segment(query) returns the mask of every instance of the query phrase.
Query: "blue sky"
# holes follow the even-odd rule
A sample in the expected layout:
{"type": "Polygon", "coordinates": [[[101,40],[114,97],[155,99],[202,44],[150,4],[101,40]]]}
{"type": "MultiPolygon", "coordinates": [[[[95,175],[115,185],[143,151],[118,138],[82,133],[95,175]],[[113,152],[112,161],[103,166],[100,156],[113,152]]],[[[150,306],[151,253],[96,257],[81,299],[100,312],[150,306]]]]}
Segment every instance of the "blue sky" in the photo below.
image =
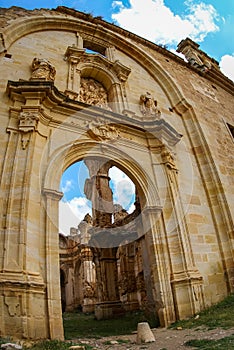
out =
{"type": "MultiPolygon", "coordinates": [[[[74,164],[67,169],[62,176],[60,189],[65,194],[60,202],[60,213],[59,224],[60,232],[68,235],[70,231],[70,227],[76,227],[84,217],[86,213],[90,213],[92,216],[91,204],[89,200],[87,200],[84,194],[84,187],[85,179],[89,177],[88,170],[83,161],[74,164]]],[[[110,186],[113,192],[113,201],[115,204],[119,204],[130,213],[135,209],[134,203],[135,201],[135,187],[131,180],[121,171],[117,167],[113,167],[109,170],[110,182],[110,186]]]]}
{"type": "MultiPolygon", "coordinates": [[[[17,0],[0,0],[0,7],[20,6],[27,9],[42,8],[55,8],[59,6],[67,6],[83,12],[90,13],[94,16],[101,16],[105,20],[137,34],[157,44],[166,45],[168,49],[175,53],[177,45],[182,39],[189,37],[200,45],[201,49],[219,62],[221,70],[224,74],[234,81],[234,0],[111,0],[49,0],[45,1],[17,0]]],[[[89,175],[86,167],[83,163],[74,165],[65,172],[61,181],[61,189],[64,193],[63,199],[60,203],[60,231],[68,235],[70,226],[76,227],[87,212],[91,212],[91,205],[84,195],[83,190],[85,178],[89,175]]],[[[121,204],[130,211],[133,209],[134,195],[134,186],[127,176],[115,168],[111,168],[112,186],[114,193],[114,201],[121,204]]]]}

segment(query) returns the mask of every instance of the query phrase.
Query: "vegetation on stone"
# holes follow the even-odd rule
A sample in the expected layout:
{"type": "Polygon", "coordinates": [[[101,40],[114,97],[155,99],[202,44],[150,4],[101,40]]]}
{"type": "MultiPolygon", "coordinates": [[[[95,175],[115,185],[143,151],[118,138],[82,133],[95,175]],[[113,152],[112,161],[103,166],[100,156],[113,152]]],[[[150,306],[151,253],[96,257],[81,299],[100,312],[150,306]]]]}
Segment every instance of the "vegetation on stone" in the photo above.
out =
{"type": "Polygon", "coordinates": [[[204,326],[209,329],[213,329],[219,327],[225,329],[229,328],[234,327],[234,294],[227,297],[222,301],[199,313],[199,317],[194,317],[187,320],[182,320],[175,323],[170,326],[170,328],[176,328],[180,327],[185,328],[196,328],[204,326]]]}

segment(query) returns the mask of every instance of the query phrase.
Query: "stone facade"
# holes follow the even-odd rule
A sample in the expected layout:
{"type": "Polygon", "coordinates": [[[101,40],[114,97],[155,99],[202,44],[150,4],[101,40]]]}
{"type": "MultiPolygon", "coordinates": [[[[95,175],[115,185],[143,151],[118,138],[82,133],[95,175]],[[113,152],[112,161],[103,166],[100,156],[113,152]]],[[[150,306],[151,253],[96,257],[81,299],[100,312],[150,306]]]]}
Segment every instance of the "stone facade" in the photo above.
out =
{"type": "Polygon", "coordinates": [[[98,318],[109,317],[130,305],[146,306],[159,320],[162,327],[179,319],[185,318],[218,301],[234,290],[233,226],[234,190],[233,164],[234,84],[220,72],[217,62],[200,50],[198,45],[187,38],[178,44],[178,51],[185,54],[187,62],[165,49],[98,18],[65,7],[29,11],[13,7],[9,9],[0,9],[0,60],[1,64],[0,105],[1,232],[0,249],[0,336],[10,336],[17,339],[63,339],[62,306],[61,300],[70,293],[70,307],[81,305],[88,310],[94,308],[98,318]],[[89,227],[83,222],[82,241],[77,244],[58,234],[59,201],[63,195],[60,190],[60,181],[63,173],[73,162],[84,160],[89,169],[89,177],[85,185],[85,192],[92,202],[93,226],[89,227]],[[131,178],[135,185],[137,193],[136,211],[119,221],[118,225],[112,225],[113,206],[108,173],[111,166],[117,166],[131,178]],[[76,277],[74,293],[66,289],[69,279],[76,277]],[[67,248],[72,254],[68,263],[67,248]]]}

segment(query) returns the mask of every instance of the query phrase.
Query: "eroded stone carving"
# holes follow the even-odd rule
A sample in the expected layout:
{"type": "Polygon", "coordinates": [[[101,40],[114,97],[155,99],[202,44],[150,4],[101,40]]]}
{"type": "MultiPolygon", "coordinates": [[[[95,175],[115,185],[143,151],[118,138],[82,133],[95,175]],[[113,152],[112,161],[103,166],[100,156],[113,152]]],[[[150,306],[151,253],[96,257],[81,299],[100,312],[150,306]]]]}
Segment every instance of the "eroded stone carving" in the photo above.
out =
{"type": "Polygon", "coordinates": [[[80,223],[78,226],[78,229],[80,233],[80,240],[81,244],[88,244],[90,237],[91,236],[88,230],[89,230],[90,227],[92,227],[93,221],[91,216],[89,215],[91,214],[86,214],[84,218],[80,223]]]}
{"type": "Polygon", "coordinates": [[[85,298],[92,298],[96,296],[96,284],[95,282],[91,282],[85,281],[84,284],[83,289],[83,293],[85,298]]]}
{"type": "Polygon", "coordinates": [[[19,130],[26,133],[35,130],[39,119],[38,115],[36,113],[28,112],[21,112],[18,118],[19,122],[19,130]]]}
{"type": "Polygon", "coordinates": [[[140,98],[140,110],[143,115],[147,117],[153,116],[159,119],[161,114],[160,110],[157,107],[157,102],[152,96],[149,92],[145,92],[147,93],[141,95],[140,98]]]}
{"type": "Polygon", "coordinates": [[[36,113],[28,112],[21,112],[18,118],[19,122],[18,129],[22,132],[21,137],[21,139],[22,149],[26,149],[30,139],[30,134],[35,130],[36,130],[39,118],[37,114],[36,113]]]}
{"type": "Polygon", "coordinates": [[[114,210],[113,214],[114,218],[114,222],[117,222],[124,219],[128,214],[128,213],[121,205],[117,204],[114,205],[114,210]]]}
{"type": "Polygon", "coordinates": [[[32,71],[31,80],[36,80],[40,79],[48,81],[54,81],[56,73],[56,70],[54,66],[47,59],[39,58],[34,58],[32,62],[32,71]]]}
{"type": "Polygon", "coordinates": [[[13,317],[14,316],[18,315],[19,317],[20,311],[20,306],[19,297],[17,296],[5,296],[5,304],[7,305],[8,309],[9,315],[13,317]]]}
{"type": "Polygon", "coordinates": [[[93,105],[106,109],[110,110],[110,108],[108,104],[108,97],[106,89],[105,89],[101,83],[91,78],[81,78],[80,88],[79,95],[79,101],[92,105],[93,105]]]}
{"type": "Polygon", "coordinates": [[[116,140],[119,136],[119,131],[114,125],[108,124],[102,119],[100,118],[98,118],[90,123],[89,122],[88,129],[88,134],[94,139],[100,141],[116,140]]]}

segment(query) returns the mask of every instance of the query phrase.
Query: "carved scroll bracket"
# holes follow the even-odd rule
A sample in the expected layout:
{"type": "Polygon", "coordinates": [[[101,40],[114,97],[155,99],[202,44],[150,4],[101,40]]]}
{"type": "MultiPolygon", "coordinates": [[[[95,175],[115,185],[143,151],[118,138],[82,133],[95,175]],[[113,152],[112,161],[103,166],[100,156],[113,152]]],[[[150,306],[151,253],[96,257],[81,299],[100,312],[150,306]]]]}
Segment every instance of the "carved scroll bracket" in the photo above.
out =
{"type": "Polygon", "coordinates": [[[30,112],[21,112],[18,118],[19,122],[18,127],[18,129],[21,133],[21,139],[22,149],[24,150],[26,149],[29,142],[31,133],[37,129],[37,126],[39,118],[38,114],[30,112]]]}
{"type": "Polygon", "coordinates": [[[161,153],[162,162],[171,170],[176,170],[174,171],[178,172],[178,170],[175,163],[175,154],[171,154],[173,153],[170,151],[165,147],[163,147],[163,149],[161,153]]]}

